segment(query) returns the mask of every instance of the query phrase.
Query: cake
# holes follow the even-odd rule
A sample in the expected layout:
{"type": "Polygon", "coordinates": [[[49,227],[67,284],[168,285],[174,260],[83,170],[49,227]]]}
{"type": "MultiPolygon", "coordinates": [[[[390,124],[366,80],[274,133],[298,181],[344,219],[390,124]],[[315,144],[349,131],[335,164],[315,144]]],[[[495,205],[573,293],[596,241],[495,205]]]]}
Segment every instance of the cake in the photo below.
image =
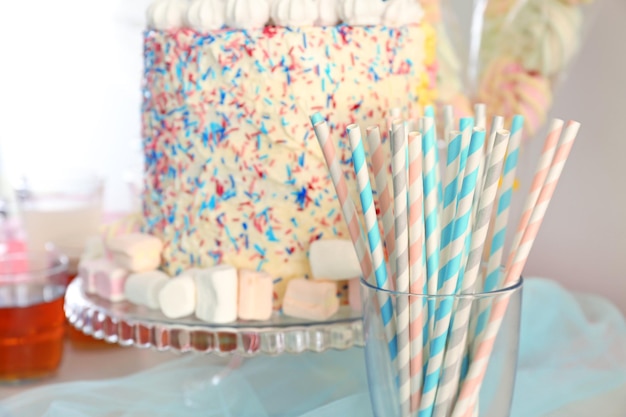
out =
{"type": "MultiPolygon", "coordinates": [[[[417,0],[271,0],[271,5],[264,0],[157,0],[148,11],[149,28],[144,34],[143,115],[143,143],[145,155],[145,186],[143,194],[144,231],[163,241],[162,269],[173,277],[188,269],[227,264],[239,269],[263,271],[274,277],[274,304],[279,308],[288,280],[310,276],[308,250],[311,242],[321,239],[349,239],[328,171],[308,117],[319,111],[328,121],[349,181],[353,182],[349,145],[343,133],[348,124],[377,125],[385,132],[390,109],[397,108],[404,114],[414,114],[433,97],[435,71],[434,30],[425,20],[417,0]]],[[[359,199],[353,186],[353,199],[359,199]]]]}

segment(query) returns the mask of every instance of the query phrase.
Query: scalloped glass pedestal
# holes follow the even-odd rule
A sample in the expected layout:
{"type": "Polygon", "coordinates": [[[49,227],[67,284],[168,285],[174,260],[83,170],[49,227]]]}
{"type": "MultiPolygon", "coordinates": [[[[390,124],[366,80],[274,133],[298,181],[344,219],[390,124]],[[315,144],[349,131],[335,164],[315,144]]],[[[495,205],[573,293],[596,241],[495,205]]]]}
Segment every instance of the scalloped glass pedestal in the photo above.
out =
{"type": "Polygon", "coordinates": [[[65,299],[65,313],[70,323],[78,329],[93,337],[126,346],[130,346],[182,353],[191,352],[204,354],[233,355],[248,357],[259,355],[276,355],[284,353],[322,352],[328,349],[336,349],[341,350],[364,345],[362,330],[361,314],[343,305],[336,315],[325,321],[311,321],[289,317],[276,313],[269,321],[239,321],[222,325],[203,322],[193,317],[178,319],[169,319],[159,312],[127,302],[112,303],[97,296],[85,293],[82,279],[76,278],[68,287],[65,299]]]}

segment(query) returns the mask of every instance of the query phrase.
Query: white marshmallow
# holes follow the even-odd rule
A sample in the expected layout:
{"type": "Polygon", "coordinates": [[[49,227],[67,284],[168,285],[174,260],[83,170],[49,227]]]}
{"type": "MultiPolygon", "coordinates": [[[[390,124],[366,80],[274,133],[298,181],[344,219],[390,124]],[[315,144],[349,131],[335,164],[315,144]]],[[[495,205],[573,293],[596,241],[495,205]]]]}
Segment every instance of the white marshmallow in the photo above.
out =
{"type": "Polygon", "coordinates": [[[355,278],[361,276],[361,270],[358,258],[351,242],[347,240],[319,240],[312,243],[309,250],[309,260],[313,278],[315,279],[336,280],[343,280],[355,278]]]}
{"type": "Polygon", "coordinates": [[[179,318],[191,315],[195,311],[196,303],[196,288],[193,276],[187,272],[177,277],[169,280],[165,283],[159,292],[158,297],[159,306],[163,314],[167,317],[173,319],[179,318]]]}
{"type": "Polygon", "coordinates": [[[125,282],[128,276],[128,271],[119,267],[110,265],[97,270],[94,277],[95,287],[95,291],[97,295],[112,302],[120,302],[125,300],[124,291],[125,282]]]}
{"type": "Polygon", "coordinates": [[[220,265],[207,269],[197,270],[194,275],[197,292],[197,302],[195,310],[195,314],[198,319],[211,323],[228,323],[237,320],[238,276],[237,271],[234,267],[227,265],[220,265]]]}
{"type": "Polygon", "coordinates": [[[159,292],[168,281],[170,276],[161,271],[156,270],[147,272],[131,274],[127,279],[124,288],[124,294],[127,300],[135,304],[145,306],[152,309],[159,309],[159,292]]]}

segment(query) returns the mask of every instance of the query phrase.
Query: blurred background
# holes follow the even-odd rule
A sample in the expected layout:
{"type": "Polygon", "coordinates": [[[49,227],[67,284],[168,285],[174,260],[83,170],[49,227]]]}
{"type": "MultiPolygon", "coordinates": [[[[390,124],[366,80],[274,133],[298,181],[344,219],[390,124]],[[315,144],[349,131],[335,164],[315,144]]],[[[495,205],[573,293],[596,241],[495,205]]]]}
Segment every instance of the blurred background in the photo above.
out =
{"type": "MultiPolygon", "coordinates": [[[[101,174],[106,180],[105,211],[124,212],[137,208],[128,184],[140,181],[142,165],[140,119],[142,56],[142,31],[144,27],[144,11],[151,0],[125,0],[92,2],[88,0],[33,0],[26,2],[9,2],[0,6],[0,124],[0,194],[12,195],[11,185],[25,175],[65,172],[78,175],[101,174]]],[[[626,57],[624,42],[626,38],[626,0],[598,0],[581,50],[572,63],[564,81],[558,88],[550,116],[579,120],[583,126],[524,274],[555,279],[569,288],[606,296],[626,313],[626,131],[622,124],[626,115],[626,57]]],[[[521,156],[520,175],[521,192],[516,193],[518,209],[533,172],[542,141],[534,140],[526,145],[521,156]]]]}

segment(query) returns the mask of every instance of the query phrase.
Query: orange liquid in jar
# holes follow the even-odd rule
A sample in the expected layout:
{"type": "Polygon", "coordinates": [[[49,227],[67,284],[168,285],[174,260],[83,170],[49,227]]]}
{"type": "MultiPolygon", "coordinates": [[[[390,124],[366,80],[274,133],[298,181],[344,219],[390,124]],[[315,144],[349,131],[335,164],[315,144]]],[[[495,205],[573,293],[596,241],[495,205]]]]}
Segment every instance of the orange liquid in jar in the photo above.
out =
{"type": "Polygon", "coordinates": [[[28,284],[19,289],[14,286],[3,287],[0,296],[0,380],[7,381],[15,381],[32,379],[48,375],[56,371],[60,364],[63,350],[63,339],[65,318],[63,308],[63,298],[64,288],[59,286],[46,286],[38,284],[28,284]]]}

